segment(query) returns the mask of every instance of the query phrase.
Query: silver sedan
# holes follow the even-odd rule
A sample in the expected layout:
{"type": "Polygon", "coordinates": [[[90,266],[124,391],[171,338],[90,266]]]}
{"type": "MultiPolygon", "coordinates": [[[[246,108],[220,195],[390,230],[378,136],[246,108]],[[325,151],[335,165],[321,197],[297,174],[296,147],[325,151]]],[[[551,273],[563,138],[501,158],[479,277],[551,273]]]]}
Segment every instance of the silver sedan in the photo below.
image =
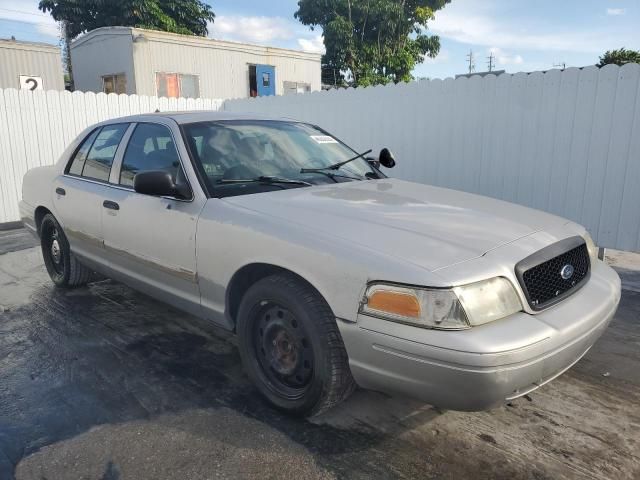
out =
{"type": "Polygon", "coordinates": [[[416,397],[443,408],[473,410],[490,408],[532,391],[566,371],[588,351],[614,316],[620,297],[620,282],[613,270],[597,258],[597,248],[583,227],[556,216],[481,196],[388,178],[382,171],[396,163],[386,148],[375,158],[353,150],[320,127],[298,122],[206,112],[136,115],[108,121],[88,128],[69,146],[55,166],[35,168],[25,175],[21,208],[22,222],[40,238],[46,267],[56,287],[71,288],[85,284],[94,270],[236,333],[244,367],[260,392],[276,407],[304,416],[319,413],[345,399],[357,386],[416,397]]]}

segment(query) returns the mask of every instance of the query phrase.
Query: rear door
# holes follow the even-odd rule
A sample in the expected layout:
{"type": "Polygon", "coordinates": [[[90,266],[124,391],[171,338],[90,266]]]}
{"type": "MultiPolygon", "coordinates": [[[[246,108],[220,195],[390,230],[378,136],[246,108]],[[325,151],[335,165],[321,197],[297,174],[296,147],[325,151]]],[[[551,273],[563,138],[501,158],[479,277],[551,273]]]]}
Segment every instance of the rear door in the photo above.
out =
{"type": "Polygon", "coordinates": [[[257,88],[258,96],[264,96],[275,95],[275,67],[267,65],[256,65],[256,76],[257,88]]]}
{"type": "Polygon", "coordinates": [[[182,159],[187,160],[186,151],[181,143],[179,131],[174,132],[169,124],[145,122],[135,125],[121,160],[114,168],[110,181],[118,187],[113,187],[102,212],[106,253],[115,276],[139,289],[190,312],[200,313],[200,295],[197,281],[195,247],[197,218],[207,199],[201,190],[192,188],[186,176],[182,159]],[[134,177],[137,173],[155,170],[169,171],[176,183],[186,183],[193,194],[188,200],[139,194],[133,190],[134,177]]]}
{"type": "Polygon", "coordinates": [[[54,183],[53,202],[57,217],[69,241],[72,251],[80,256],[102,263],[103,255],[102,205],[110,190],[109,179],[112,165],[118,151],[122,139],[129,125],[125,122],[97,127],[85,138],[70,160],[63,175],[58,177],[54,183]]]}

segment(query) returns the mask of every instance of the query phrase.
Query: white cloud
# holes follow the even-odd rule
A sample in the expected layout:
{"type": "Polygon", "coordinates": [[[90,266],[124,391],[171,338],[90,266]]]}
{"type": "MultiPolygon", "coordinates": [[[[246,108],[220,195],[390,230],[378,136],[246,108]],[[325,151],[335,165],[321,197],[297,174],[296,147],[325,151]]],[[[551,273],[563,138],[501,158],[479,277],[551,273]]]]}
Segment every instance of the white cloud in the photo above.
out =
{"type": "Polygon", "coordinates": [[[625,15],[627,9],[623,8],[607,8],[606,11],[607,15],[612,16],[616,16],[625,15]]]}
{"type": "Polygon", "coordinates": [[[446,63],[449,61],[450,57],[449,51],[447,50],[442,49],[435,58],[432,58],[427,56],[424,60],[423,64],[429,64],[446,63]]]}
{"type": "Polygon", "coordinates": [[[49,14],[44,13],[38,9],[38,1],[30,0],[5,0],[1,2],[0,15],[0,19],[34,26],[38,32],[44,35],[52,37],[59,37],[59,32],[58,25],[49,14]]]}
{"type": "MultiPolygon", "coordinates": [[[[431,30],[442,37],[468,44],[508,49],[579,52],[586,53],[601,53],[605,45],[621,43],[620,32],[608,30],[603,30],[596,32],[589,30],[571,30],[565,26],[559,31],[544,32],[538,31],[532,33],[519,23],[506,21],[497,21],[485,11],[474,9],[474,4],[461,2],[462,7],[456,8],[445,7],[442,11],[437,12],[435,19],[430,25],[431,30]]],[[[455,7],[455,3],[450,6],[455,7]]]]}
{"type": "Polygon", "coordinates": [[[520,65],[524,63],[523,57],[520,55],[512,55],[497,47],[493,47],[488,50],[488,53],[493,55],[497,62],[497,65],[520,65]]]}
{"type": "Polygon", "coordinates": [[[298,38],[297,42],[300,48],[305,51],[309,52],[325,54],[325,49],[322,35],[317,35],[310,39],[302,38],[298,38]]]}
{"type": "Polygon", "coordinates": [[[209,36],[213,38],[243,42],[261,44],[269,44],[281,40],[288,40],[292,39],[295,33],[290,21],[281,17],[251,16],[218,16],[213,24],[209,26],[209,36]]]}

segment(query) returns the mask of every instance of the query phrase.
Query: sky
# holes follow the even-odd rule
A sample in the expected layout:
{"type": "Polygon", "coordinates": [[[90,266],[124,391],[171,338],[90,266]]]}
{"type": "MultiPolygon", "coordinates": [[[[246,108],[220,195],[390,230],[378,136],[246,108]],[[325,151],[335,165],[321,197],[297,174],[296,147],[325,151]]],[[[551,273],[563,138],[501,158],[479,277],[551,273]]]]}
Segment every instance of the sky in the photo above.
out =
{"type": "MultiPolygon", "coordinates": [[[[439,55],[417,66],[413,72],[416,77],[444,78],[468,71],[467,55],[473,50],[476,71],[487,71],[488,56],[494,56],[494,69],[510,72],[545,70],[562,65],[580,67],[597,63],[599,55],[608,50],[623,47],[640,50],[640,0],[454,0],[437,13],[435,20],[429,23],[429,32],[440,36],[441,46],[439,55]]],[[[313,31],[299,23],[293,16],[297,8],[297,0],[210,0],[217,17],[209,29],[209,37],[311,51],[323,51],[322,30],[313,31]]],[[[15,39],[51,43],[58,43],[58,27],[51,17],[37,10],[38,0],[0,0],[0,38],[17,37],[15,39]]]]}

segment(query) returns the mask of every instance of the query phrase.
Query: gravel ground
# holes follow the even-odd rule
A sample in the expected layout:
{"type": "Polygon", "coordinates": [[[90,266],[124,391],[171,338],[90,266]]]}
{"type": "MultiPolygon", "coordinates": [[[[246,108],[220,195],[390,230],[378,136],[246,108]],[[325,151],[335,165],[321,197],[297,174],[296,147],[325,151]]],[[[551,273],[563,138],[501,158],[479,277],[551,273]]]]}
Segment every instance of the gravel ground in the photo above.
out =
{"type": "Polygon", "coordinates": [[[183,314],[115,282],[104,280],[74,291],[54,290],[45,272],[38,249],[23,231],[0,232],[0,479],[121,479],[314,478],[572,479],[577,478],[640,479],[640,291],[633,291],[640,263],[620,253],[611,260],[627,280],[618,314],[601,340],[572,370],[527,397],[489,412],[471,413],[442,411],[416,401],[359,390],[348,402],[311,421],[291,418],[275,412],[260,399],[243,372],[233,337],[198,319],[183,314]]]}

